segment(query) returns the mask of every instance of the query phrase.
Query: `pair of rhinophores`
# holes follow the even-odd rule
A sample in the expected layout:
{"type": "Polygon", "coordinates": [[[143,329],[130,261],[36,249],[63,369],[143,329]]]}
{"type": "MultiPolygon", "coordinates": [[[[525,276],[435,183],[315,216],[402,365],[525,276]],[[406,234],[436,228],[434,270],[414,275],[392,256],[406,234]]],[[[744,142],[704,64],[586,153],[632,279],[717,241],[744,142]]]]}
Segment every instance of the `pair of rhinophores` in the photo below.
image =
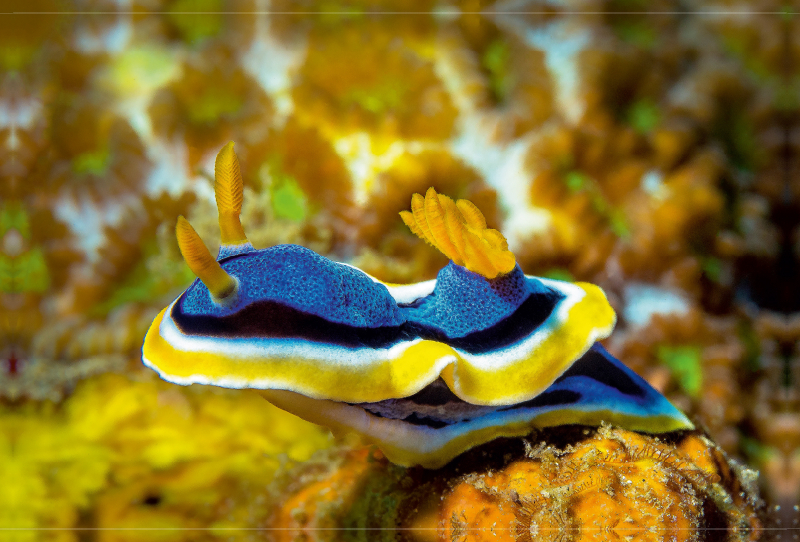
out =
{"type": "Polygon", "coordinates": [[[198,383],[233,388],[253,388],[277,406],[313,422],[362,434],[397,464],[438,468],[468,449],[499,437],[523,436],[538,427],[568,424],[600,425],[603,421],[632,430],[655,433],[694,428],[691,422],[666,399],[596,342],[610,335],[616,318],[601,289],[591,284],[565,282],[523,275],[501,232],[487,228],[483,215],[470,201],[453,200],[430,189],[425,196],[414,194],[411,211],[400,215],[411,230],[452,259],[435,280],[409,285],[388,285],[354,267],[332,261],[298,245],[280,245],[256,251],[247,239],[239,219],[243,196],[238,160],[231,142],[220,151],[215,164],[215,189],[222,243],[216,260],[187,221],[179,216],[176,235],[184,259],[199,279],[156,317],[143,342],[143,362],[166,380],[183,385],[198,383]]]}

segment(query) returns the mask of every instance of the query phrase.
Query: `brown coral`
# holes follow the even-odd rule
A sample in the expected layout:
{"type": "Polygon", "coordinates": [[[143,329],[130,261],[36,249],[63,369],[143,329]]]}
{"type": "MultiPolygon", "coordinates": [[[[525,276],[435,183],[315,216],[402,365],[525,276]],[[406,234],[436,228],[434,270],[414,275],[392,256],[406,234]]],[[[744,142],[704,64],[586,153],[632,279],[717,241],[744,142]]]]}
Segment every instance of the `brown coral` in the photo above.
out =
{"type": "Polygon", "coordinates": [[[244,51],[250,44],[255,34],[256,20],[254,14],[259,8],[254,0],[244,0],[233,3],[225,3],[221,0],[171,0],[164,2],[153,0],[135,0],[133,9],[138,13],[134,20],[137,33],[146,36],[149,41],[162,40],[200,49],[218,44],[244,51]]]}
{"type": "Polygon", "coordinates": [[[501,141],[509,141],[539,127],[554,115],[556,107],[553,78],[547,66],[544,52],[531,46],[513,33],[501,31],[493,19],[479,14],[480,9],[492,9],[484,6],[485,2],[473,1],[462,7],[464,11],[450,27],[446,27],[440,44],[441,52],[453,71],[452,77],[457,78],[459,91],[471,108],[492,114],[497,120],[496,135],[501,141]]]}
{"type": "Polygon", "coordinates": [[[436,6],[436,0],[418,0],[412,4],[403,0],[337,0],[329,4],[310,4],[302,0],[274,0],[271,5],[270,32],[284,42],[294,43],[303,38],[322,39],[336,39],[340,33],[351,31],[375,31],[409,40],[414,45],[423,44],[432,40],[436,33],[437,27],[433,10],[436,6]]]}
{"type": "Polygon", "coordinates": [[[749,412],[749,418],[759,445],[751,447],[748,455],[764,470],[764,488],[775,500],[788,508],[800,500],[800,464],[796,453],[800,446],[800,395],[797,384],[800,380],[800,319],[799,315],[788,316],[764,311],[754,322],[754,331],[758,342],[760,372],[763,376],[756,381],[752,408],[749,412]]]}
{"type": "Polygon", "coordinates": [[[320,221],[328,223],[334,235],[332,242],[335,248],[340,248],[353,239],[359,215],[355,202],[354,191],[350,173],[344,160],[336,151],[331,140],[325,138],[315,125],[302,123],[296,116],[291,116],[280,129],[273,129],[263,138],[250,144],[242,145],[240,153],[244,183],[256,191],[269,193],[272,210],[275,217],[301,222],[321,214],[320,221]]]}
{"type": "MultiPolygon", "coordinates": [[[[88,197],[97,202],[132,192],[141,192],[151,165],[146,155],[143,142],[128,122],[110,108],[76,95],[63,94],[52,104],[48,129],[49,148],[38,160],[30,175],[54,194],[63,189],[73,197],[88,197]]],[[[29,186],[22,189],[28,192],[29,186]]]]}
{"type": "Polygon", "coordinates": [[[714,317],[692,307],[687,314],[655,315],[646,327],[620,330],[610,342],[612,353],[652,383],[663,393],[693,418],[701,422],[723,449],[734,454],[741,444],[740,433],[736,428],[744,419],[747,413],[742,397],[747,391],[748,370],[745,365],[747,350],[738,335],[736,319],[714,317]]]}
{"type": "Polygon", "coordinates": [[[158,92],[149,107],[149,112],[155,133],[166,139],[181,138],[188,148],[189,165],[192,170],[206,154],[219,148],[230,140],[245,142],[261,136],[270,122],[273,111],[272,101],[258,83],[239,66],[231,52],[223,49],[204,50],[184,65],[182,77],[158,92]]]}
{"type": "MultiPolygon", "coordinates": [[[[558,127],[545,134],[529,151],[526,163],[532,172],[531,197],[532,205],[547,208],[551,216],[549,229],[532,235],[518,256],[525,270],[542,273],[553,267],[565,268],[576,278],[603,282],[621,271],[624,278],[655,281],[665,274],[691,268],[697,253],[712,255],[715,248],[714,234],[722,218],[723,198],[714,186],[722,173],[719,161],[713,153],[697,153],[692,159],[668,172],[657,171],[648,142],[630,128],[602,122],[596,125],[584,124],[577,128],[558,127]],[[587,248],[585,241],[590,236],[596,240],[587,248]]],[[[683,277],[679,285],[699,296],[697,288],[700,270],[695,260],[693,273],[683,277]]]]}
{"type": "MultiPolygon", "coordinates": [[[[118,225],[106,227],[104,244],[100,247],[98,260],[84,277],[72,282],[62,310],[66,313],[87,313],[94,316],[103,315],[123,302],[154,302],[153,296],[169,295],[173,289],[190,280],[190,276],[183,273],[182,262],[174,269],[160,269],[161,273],[151,273],[144,260],[161,249],[155,245],[157,229],[168,223],[171,230],[178,215],[185,214],[195,200],[194,194],[188,192],[176,198],[164,193],[156,197],[144,197],[140,203],[124,210],[123,216],[118,225]]],[[[174,254],[175,261],[181,262],[179,255],[174,254]]]]}
{"type": "Polygon", "coordinates": [[[333,39],[310,39],[307,57],[297,73],[292,93],[297,113],[304,122],[322,124],[325,132],[339,135],[362,131],[370,133],[377,144],[383,146],[398,139],[442,140],[452,136],[457,111],[448,93],[436,73],[432,62],[404,47],[389,34],[380,32],[345,29],[333,39]]]}

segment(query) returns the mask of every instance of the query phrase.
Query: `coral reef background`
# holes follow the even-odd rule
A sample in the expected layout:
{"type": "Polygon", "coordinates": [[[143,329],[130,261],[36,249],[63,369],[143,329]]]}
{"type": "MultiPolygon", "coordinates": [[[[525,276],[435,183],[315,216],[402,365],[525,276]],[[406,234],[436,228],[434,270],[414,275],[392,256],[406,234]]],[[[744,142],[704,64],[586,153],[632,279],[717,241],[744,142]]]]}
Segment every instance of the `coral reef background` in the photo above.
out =
{"type": "MultiPolygon", "coordinates": [[[[447,261],[407,230],[398,216],[415,192],[436,191],[477,203],[491,226],[504,232],[525,273],[593,282],[604,288],[620,319],[606,347],[685,411],[729,457],[759,470],[767,539],[792,539],[800,517],[800,74],[800,15],[781,1],[729,2],[611,0],[575,3],[479,0],[402,2],[263,0],[32,0],[0,6],[0,400],[0,526],[23,540],[135,540],[146,525],[162,540],[262,539],[264,525],[303,522],[283,501],[291,494],[349,487],[355,445],[271,407],[251,393],[164,384],[141,366],[139,348],[148,323],[193,278],[180,256],[173,232],[177,214],[186,215],[208,244],[219,238],[212,184],[214,155],[229,140],[235,139],[245,181],[244,227],[256,248],[294,242],[394,283],[430,279],[447,261]],[[289,477],[310,487],[287,490],[289,477]]],[[[470,492],[491,492],[490,482],[452,490],[448,507],[470,492]]],[[[382,473],[401,485],[407,483],[382,462],[382,473]]]]}

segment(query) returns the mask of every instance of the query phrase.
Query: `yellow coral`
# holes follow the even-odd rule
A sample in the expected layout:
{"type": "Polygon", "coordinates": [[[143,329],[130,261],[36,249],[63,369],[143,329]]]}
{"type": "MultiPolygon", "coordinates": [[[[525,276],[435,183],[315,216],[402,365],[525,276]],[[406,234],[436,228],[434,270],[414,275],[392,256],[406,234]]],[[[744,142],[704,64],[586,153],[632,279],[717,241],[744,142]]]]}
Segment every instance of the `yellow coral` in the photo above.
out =
{"type": "MultiPolygon", "coordinates": [[[[283,466],[308,460],[314,452],[332,445],[327,431],[273,407],[254,394],[194,387],[178,388],[154,379],[107,374],[85,379],[58,409],[48,402],[30,403],[10,411],[0,406],[0,527],[26,529],[19,540],[54,540],[73,542],[79,537],[76,527],[89,525],[108,530],[98,535],[98,540],[138,540],[142,533],[123,528],[167,528],[168,540],[197,540],[197,529],[260,524],[270,510],[268,486],[283,466]]],[[[208,540],[218,540],[209,533],[208,540]]]]}
{"type": "Polygon", "coordinates": [[[399,213],[402,219],[412,232],[438,249],[455,263],[464,267],[489,279],[493,279],[514,269],[516,263],[514,255],[509,251],[507,241],[500,232],[494,229],[487,228],[486,221],[480,210],[470,201],[461,199],[455,202],[450,198],[436,193],[435,189],[430,187],[425,197],[415,193],[412,198],[412,210],[399,213]]]}

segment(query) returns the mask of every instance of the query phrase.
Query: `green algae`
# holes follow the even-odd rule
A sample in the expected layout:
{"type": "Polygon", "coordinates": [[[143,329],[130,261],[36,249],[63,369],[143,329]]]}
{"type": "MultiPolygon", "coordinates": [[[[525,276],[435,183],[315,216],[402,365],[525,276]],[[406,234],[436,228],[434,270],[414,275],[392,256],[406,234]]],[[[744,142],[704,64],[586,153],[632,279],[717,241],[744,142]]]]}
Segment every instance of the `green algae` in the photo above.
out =
{"type": "Polygon", "coordinates": [[[223,27],[223,11],[226,7],[221,0],[177,0],[170,7],[167,16],[182,41],[195,46],[219,34],[223,27]]]}
{"type": "Polygon", "coordinates": [[[661,120],[661,112],[657,105],[652,101],[648,99],[642,99],[633,103],[627,111],[626,115],[626,122],[631,126],[639,133],[645,135],[651,133],[659,124],[661,120]]]}
{"type": "Polygon", "coordinates": [[[670,369],[673,375],[677,380],[681,388],[690,396],[694,398],[698,398],[702,389],[703,380],[702,367],[702,353],[699,347],[695,346],[673,346],[663,345],[658,347],[657,351],[657,355],[661,363],[670,369]]]}
{"type": "Polygon", "coordinates": [[[100,176],[106,174],[111,162],[111,153],[109,147],[104,147],[99,150],[83,153],[75,157],[72,161],[72,169],[74,173],[81,174],[87,174],[100,176]]]}
{"type": "Polygon", "coordinates": [[[510,70],[511,62],[510,48],[507,42],[501,39],[496,39],[490,43],[481,56],[481,66],[489,74],[489,86],[492,96],[497,103],[501,104],[506,102],[510,93],[513,83],[513,78],[510,70]]]}
{"type": "Polygon", "coordinates": [[[287,175],[279,177],[275,183],[271,186],[271,197],[272,209],[276,217],[290,220],[300,222],[306,219],[309,213],[308,198],[294,178],[287,175]]]}

